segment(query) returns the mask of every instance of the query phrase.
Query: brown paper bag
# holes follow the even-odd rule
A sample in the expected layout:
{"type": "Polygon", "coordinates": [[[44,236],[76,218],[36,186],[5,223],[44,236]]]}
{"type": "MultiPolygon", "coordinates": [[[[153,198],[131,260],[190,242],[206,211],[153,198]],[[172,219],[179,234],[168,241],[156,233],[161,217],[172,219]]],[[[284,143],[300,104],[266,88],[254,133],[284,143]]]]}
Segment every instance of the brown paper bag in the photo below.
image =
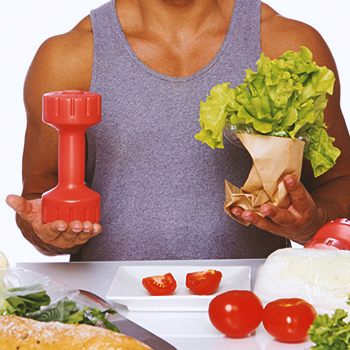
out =
{"type": "Polygon", "coordinates": [[[249,152],[253,161],[253,165],[248,178],[243,187],[239,189],[225,180],[225,193],[226,199],[224,207],[226,212],[234,219],[246,225],[250,225],[244,219],[237,217],[231,213],[231,207],[238,206],[246,210],[252,210],[259,213],[260,206],[265,203],[269,203],[286,209],[290,203],[290,198],[283,182],[283,177],[289,173],[299,180],[301,172],[304,147],[304,142],[298,139],[285,138],[269,136],[239,133],[237,135],[242,143],[249,152]]]}

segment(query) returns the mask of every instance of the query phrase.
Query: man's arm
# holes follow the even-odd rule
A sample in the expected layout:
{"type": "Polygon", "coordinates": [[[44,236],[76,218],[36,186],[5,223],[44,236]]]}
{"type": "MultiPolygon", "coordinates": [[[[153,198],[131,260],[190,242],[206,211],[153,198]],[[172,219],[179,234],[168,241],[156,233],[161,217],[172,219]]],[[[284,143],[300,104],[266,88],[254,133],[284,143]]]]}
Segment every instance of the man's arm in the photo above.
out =
{"type": "Polygon", "coordinates": [[[242,217],[260,228],[267,230],[275,234],[284,236],[292,240],[303,244],[310,240],[313,236],[326,222],[338,218],[350,218],[350,138],[340,106],[340,84],[336,65],[328,47],[318,32],[306,24],[285,18],[279,15],[268,6],[262,4],[261,37],[262,51],[272,59],[279,58],[286,50],[300,51],[300,46],[306,46],[313,54],[313,60],[320,66],[325,66],[334,72],[336,79],[333,96],[328,96],[328,103],[324,113],[324,117],[328,134],[335,139],[334,145],[341,150],[341,154],[337,160],[335,166],[315,179],[309,161],[304,160],[301,183],[290,176],[285,177],[285,185],[291,196],[292,204],[287,210],[270,205],[263,205],[259,211],[267,217],[262,217],[250,211],[243,212],[240,208],[233,208],[233,213],[242,217]]]}
{"type": "Polygon", "coordinates": [[[90,86],[93,57],[93,39],[90,21],[88,16],[71,31],[65,34],[48,39],[39,49],[28,71],[24,86],[24,100],[27,117],[27,125],[23,157],[23,168],[22,172],[23,184],[22,197],[11,195],[7,197],[7,202],[17,213],[16,217],[17,223],[25,238],[31,243],[42,253],[46,255],[69,254],[79,251],[82,244],[92,237],[101,232],[101,226],[95,223],[74,221],[70,223],[62,221],[46,224],[42,224],[41,209],[41,195],[57,185],[58,177],[58,131],[42,121],[42,95],[48,92],[67,90],[79,90],[88,91],[90,86]]]}

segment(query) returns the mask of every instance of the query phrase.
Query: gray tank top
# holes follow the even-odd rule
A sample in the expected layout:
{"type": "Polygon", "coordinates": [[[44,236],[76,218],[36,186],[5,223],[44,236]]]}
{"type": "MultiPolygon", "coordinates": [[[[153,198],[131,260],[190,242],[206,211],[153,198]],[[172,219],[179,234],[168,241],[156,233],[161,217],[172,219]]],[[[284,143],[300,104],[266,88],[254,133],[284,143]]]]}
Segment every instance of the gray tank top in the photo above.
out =
{"type": "Polygon", "coordinates": [[[111,260],[220,259],[245,258],[265,258],[275,250],[286,246],[287,240],[258,229],[251,225],[247,227],[230,218],[223,209],[225,199],[224,180],[241,187],[247,179],[252,163],[249,153],[225,140],[224,149],[214,150],[196,140],[193,136],[201,129],[198,121],[200,100],[204,101],[211,88],[219,83],[230,82],[235,86],[243,82],[246,68],[255,68],[261,52],[260,41],[260,0],[236,0],[229,29],[221,47],[211,62],[205,67],[191,76],[180,78],[160,74],[142,63],[129,45],[124,36],[113,0],[91,12],[94,40],[94,57],[91,90],[102,95],[102,121],[87,131],[88,155],[86,171],[86,181],[93,189],[101,194],[101,215],[102,233],[84,245],[80,254],[71,259],[96,261],[111,260]]]}

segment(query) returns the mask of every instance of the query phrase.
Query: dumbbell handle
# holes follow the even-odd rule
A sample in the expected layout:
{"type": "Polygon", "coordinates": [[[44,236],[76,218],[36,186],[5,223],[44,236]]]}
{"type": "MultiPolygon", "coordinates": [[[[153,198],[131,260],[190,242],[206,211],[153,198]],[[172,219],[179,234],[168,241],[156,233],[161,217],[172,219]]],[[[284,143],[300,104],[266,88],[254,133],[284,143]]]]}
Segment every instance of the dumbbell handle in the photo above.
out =
{"type": "Polygon", "coordinates": [[[75,129],[62,127],[59,130],[59,146],[58,161],[59,185],[68,188],[74,188],[84,185],[85,169],[85,131],[80,127],[75,129]]]}

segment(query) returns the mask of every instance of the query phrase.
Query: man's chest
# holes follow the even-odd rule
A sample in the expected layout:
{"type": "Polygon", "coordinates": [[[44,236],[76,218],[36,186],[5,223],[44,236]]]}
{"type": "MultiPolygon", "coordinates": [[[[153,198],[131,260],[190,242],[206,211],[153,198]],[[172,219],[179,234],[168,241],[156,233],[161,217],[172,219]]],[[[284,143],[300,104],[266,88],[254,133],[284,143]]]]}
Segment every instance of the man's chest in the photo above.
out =
{"type": "Polygon", "coordinates": [[[146,65],[153,70],[163,74],[175,77],[184,77],[192,75],[203,68],[211,62],[218,52],[225,38],[226,32],[223,32],[215,34],[209,33],[197,36],[189,36],[179,40],[157,36],[146,35],[130,36],[126,34],[126,38],[133,51],[140,60],[146,65]]]}

